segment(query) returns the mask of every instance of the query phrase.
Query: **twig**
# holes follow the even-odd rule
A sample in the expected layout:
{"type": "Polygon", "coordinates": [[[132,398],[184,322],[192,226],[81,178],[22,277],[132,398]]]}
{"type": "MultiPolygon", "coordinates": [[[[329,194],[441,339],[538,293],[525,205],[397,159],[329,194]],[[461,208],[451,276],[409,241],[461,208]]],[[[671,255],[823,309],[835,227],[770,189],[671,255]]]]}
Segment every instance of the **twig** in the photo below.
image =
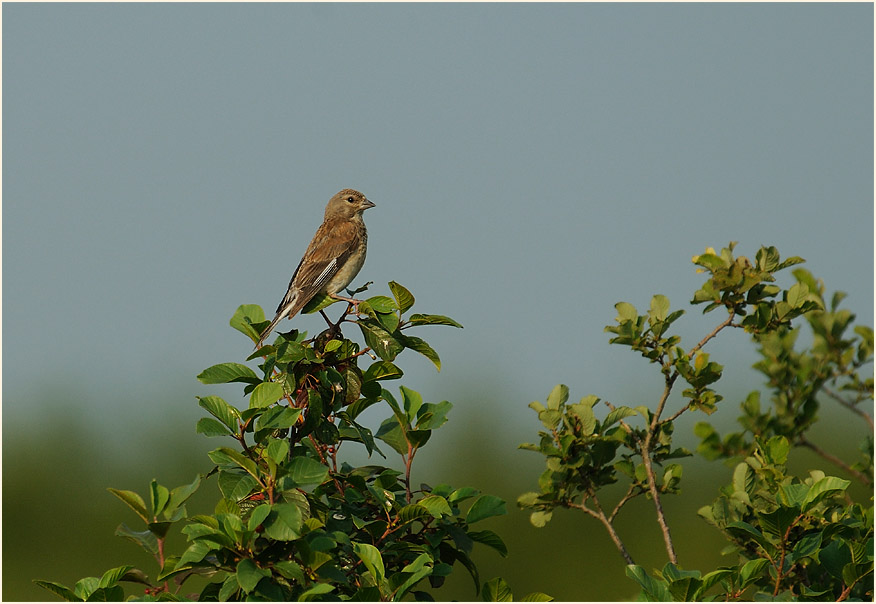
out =
{"type": "Polygon", "coordinates": [[[663,421],[666,423],[675,421],[679,417],[685,412],[691,408],[689,403],[680,409],[674,414],[665,420],[663,421]]]}
{"type": "Polygon", "coordinates": [[[405,477],[406,499],[406,503],[410,504],[412,499],[412,494],[410,486],[410,478],[412,462],[417,449],[415,448],[408,441],[408,453],[405,459],[405,477]]]}
{"type": "Polygon", "coordinates": [[[840,596],[838,597],[836,601],[838,602],[845,601],[849,596],[852,588],[854,584],[850,586],[848,586],[842,591],[840,596]]]}
{"type": "Polygon", "coordinates": [[[717,326],[696,345],[692,348],[688,354],[689,359],[694,353],[698,351],[709,341],[713,338],[723,329],[728,326],[739,326],[732,323],[732,322],[735,317],[735,311],[731,311],[726,320],[717,326]]]}
{"type": "Polygon", "coordinates": [[[622,507],[631,499],[642,493],[640,492],[636,492],[636,483],[631,484],[627,492],[616,505],[612,512],[608,517],[608,521],[612,522],[619,512],[622,507]]]}
{"type": "Polygon", "coordinates": [[[651,493],[657,515],[657,521],[661,529],[670,563],[677,564],[677,558],[668,524],[667,524],[657,488],[656,477],[652,464],[651,455],[651,444],[658,428],[659,418],[664,408],[674,382],[680,374],[676,372],[667,378],[663,394],[660,400],[656,411],[652,418],[651,424],[645,438],[642,448],[642,459],[647,475],[649,491],[651,493]]]}
{"type": "Polygon", "coordinates": [[[579,509],[602,522],[609,534],[612,540],[627,563],[628,564],[636,564],[633,560],[613,526],[602,510],[597,499],[596,500],[595,494],[591,494],[591,498],[597,507],[598,512],[588,507],[584,503],[576,504],[568,501],[565,505],[572,508],[579,509]]]}
{"type": "Polygon", "coordinates": [[[807,447],[826,460],[841,468],[862,482],[867,485],[873,485],[872,477],[852,468],[841,459],[822,449],[817,445],[809,440],[804,436],[799,436],[798,443],[802,446],[807,447]]]}
{"type": "MultiPolygon", "coordinates": [[[[781,582],[784,574],[783,572],[787,549],[786,549],[788,538],[789,540],[791,529],[805,516],[801,512],[788,527],[781,541],[781,554],[778,566],[776,568],[776,581],[773,594],[775,598],[779,593],[781,582]]],[[[794,563],[789,570],[793,569],[794,563]]]]}
{"type": "Polygon", "coordinates": [[[842,398],[841,396],[825,386],[821,387],[825,393],[840,404],[861,417],[867,422],[872,432],[874,428],[874,423],[873,418],[861,409],[850,402],[842,398]]]}
{"type": "MultiPolygon", "coordinates": [[[[731,312],[726,320],[717,326],[697,344],[692,348],[688,354],[688,358],[690,358],[723,329],[729,326],[736,327],[741,327],[741,326],[732,322],[736,312],[731,312]]],[[[684,406],[670,417],[663,421],[665,422],[673,422],[684,413],[692,408],[689,404],[684,406]]]]}

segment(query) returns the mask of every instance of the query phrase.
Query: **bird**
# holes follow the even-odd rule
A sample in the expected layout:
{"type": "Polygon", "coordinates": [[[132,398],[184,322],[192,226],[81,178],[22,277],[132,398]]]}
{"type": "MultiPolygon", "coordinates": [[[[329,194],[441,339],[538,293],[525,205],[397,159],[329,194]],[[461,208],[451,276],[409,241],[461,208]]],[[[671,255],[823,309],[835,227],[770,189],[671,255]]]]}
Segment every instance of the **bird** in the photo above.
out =
{"type": "Polygon", "coordinates": [[[367,242],[367,232],[363,219],[363,212],[376,205],[360,192],[352,189],[343,189],[331,198],[326,207],[323,222],[317,230],[292,276],[286,294],[278,306],[275,317],[261,334],[255,348],[260,348],[267,337],[284,317],[293,318],[317,293],[324,293],[334,298],[354,304],[359,301],[338,295],[339,291],[347,287],[360,271],[365,261],[367,242]]]}

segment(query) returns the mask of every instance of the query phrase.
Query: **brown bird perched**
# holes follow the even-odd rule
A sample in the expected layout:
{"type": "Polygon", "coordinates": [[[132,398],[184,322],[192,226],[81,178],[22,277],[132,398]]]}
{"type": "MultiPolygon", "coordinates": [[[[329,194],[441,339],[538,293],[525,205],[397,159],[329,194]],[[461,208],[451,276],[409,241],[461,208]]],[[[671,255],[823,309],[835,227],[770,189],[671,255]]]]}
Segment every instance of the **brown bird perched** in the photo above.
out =
{"type": "Polygon", "coordinates": [[[367,209],[375,206],[360,192],[350,189],[343,189],[331,198],[327,204],[323,222],[314,235],[291,279],[285,296],[277,309],[277,314],[270,324],[262,333],[256,347],[261,347],[264,341],[284,316],[292,319],[317,293],[325,293],[332,297],[350,302],[356,302],[336,294],[347,287],[359,272],[365,261],[367,241],[367,233],[362,214],[367,209]]]}

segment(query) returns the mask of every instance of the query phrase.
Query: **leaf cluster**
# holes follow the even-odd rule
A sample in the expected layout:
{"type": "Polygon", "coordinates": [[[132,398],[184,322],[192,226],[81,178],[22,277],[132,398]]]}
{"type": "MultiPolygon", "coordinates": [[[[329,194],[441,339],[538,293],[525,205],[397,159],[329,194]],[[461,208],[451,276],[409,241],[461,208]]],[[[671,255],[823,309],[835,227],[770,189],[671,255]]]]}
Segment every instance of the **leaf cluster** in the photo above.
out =
{"type": "Polygon", "coordinates": [[[775,247],[761,247],[753,261],[733,254],[735,242],[717,253],[710,248],[692,260],[708,277],[690,303],[706,304],[705,313],[724,307],[727,317],[697,343],[687,348],[671,329],[684,310],[671,311],[668,297],[655,295],[643,315],[627,302],[616,303],[616,324],[605,327],[613,344],[627,346],[644,357],[662,374],[664,386],[651,405],[606,405],[610,410],[602,421],[593,410],[600,399],[593,394],[570,406],[566,386],[556,386],[544,404],[530,403],[545,429],[539,432],[540,442],[520,445],[545,457],[546,468],[537,481],[541,491],[522,494],[517,505],[530,511],[533,525],[544,527],[557,507],[578,509],[602,523],[628,564],[627,574],[641,586],[643,598],[654,600],[742,599],[749,595],[761,599],[845,599],[873,595],[873,508],[852,502],[845,493],[850,481],[813,471],[803,480],[786,474],[785,464],[794,447],[807,447],[865,484],[873,485],[872,437],[862,444],[862,458],[852,466],[818,447],[807,435],[825,398],[832,400],[867,422],[872,430],[873,376],[873,330],[853,323],[854,316],[839,305],[845,295],[838,292],[827,302],[823,283],[801,268],[792,271],[796,281],[785,290],[776,284],[775,273],[804,261],[796,256],[783,261],[775,247]],[[714,389],[723,375],[723,366],[709,358],[703,347],[730,327],[749,332],[761,358],[753,367],[763,374],[770,393],[769,409],[761,410],[761,390],[752,391],[741,405],[743,431],[721,437],[710,423],[701,420],[694,429],[701,442],[696,452],[708,459],[722,458],[736,465],[732,480],[713,504],[700,510],[700,516],[724,533],[731,545],[724,552],[738,557],[739,563],[707,573],[680,568],[660,498],[679,491],[682,466],[666,461],[691,455],[687,450],[671,446],[675,420],[690,409],[713,414],[724,397],[714,389]],[[652,576],[636,564],[613,523],[627,501],[643,494],[652,500],[670,561],[652,576]],[[623,479],[627,492],[610,507],[604,505],[604,488],[623,479]],[[812,331],[812,345],[801,351],[795,347],[800,328],[791,322],[802,318],[812,331]],[[685,405],[670,416],[666,412],[667,400],[680,379],[685,405]]]}
{"type": "MultiPolygon", "coordinates": [[[[295,330],[281,334],[245,359],[257,362],[257,369],[240,362],[217,363],[197,376],[203,384],[241,384],[248,404],[241,409],[215,394],[198,397],[198,404],[210,415],[197,421],[197,433],[227,440],[208,454],[220,497],[211,513],[188,515],[183,504],[201,483],[201,479],[172,491],[152,482],[150,510],[135,492],[111,490],[143,520],[147,530],[138,532],[122,524],[117,532],[155,555],[160,568],[154,584],[137,569],[121,567],[101,580],[84,580],[72,590],[50,582],[37,583],[67,599],[124,595],[118,582],[138,579],[147,584],[146,600],[272,600],[276,601],[433,599],[427,588],[439,588],[458,563],[471,575],[477,593],[482,585],[472,554],[476,543],[507,556],[505,543],[494,531],[473,525],[506,512],[504,500],[470,487],[455,488],[445,484],[412,486],[412,461],[434,431],[446,423],[451,402],[425,403],[419,393],[402,385],[397,397],[383,385],[404,375],[394,361],[407,348],[425,356],[440,370],[440,357],[423,339],[406,334],[408,328],[429,325],[462,326],[445,315],[407,314],[414,304],[414,296],[397,282],[388,283],[392,296],[375,296],[348,307],[340,319],[312,339],[295,330]],[[339,455],[345,443],[358,443],[371,455],[400,454],[404,471],[378,464],[353,467],[339,455]],[[172,524],[180,523],[189,544],[179,555],[164,551],[164,540],[172,524]],[[389,412],[375,433],[360,421],[363,411],[378,404],[389,412]],[[183,595],[180,587],[195,574],[209,579],[199,593],[183,595]],[[366,346],[343,336],[341,324],[357,323],[366,346]]],[[[255,342],[268,323],[260,306],[241,305],[229,322],[255,342]]],[[[318,298],[304,310],[317,313],[335,300],[318,298]]],[[[491,582],[484,597],[501,595],[491,582]]]]}

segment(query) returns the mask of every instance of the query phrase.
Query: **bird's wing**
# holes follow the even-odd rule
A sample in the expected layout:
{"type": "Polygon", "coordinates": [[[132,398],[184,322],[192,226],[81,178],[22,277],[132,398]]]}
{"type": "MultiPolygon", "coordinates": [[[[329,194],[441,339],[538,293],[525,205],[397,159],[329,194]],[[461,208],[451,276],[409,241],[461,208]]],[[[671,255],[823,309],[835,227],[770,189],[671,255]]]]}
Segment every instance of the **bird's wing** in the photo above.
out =
{"type": "Polygon", "coordinates": [[[360,231],[356,224],[347,220],[324,222],[317,231],[290,281],[286,295],[278,308],[278,312],[286,306],[290,316],[295,314],[309,302],[313,297],[337,272],[346,262],[350,255],[359,247],[360,231]]]}

